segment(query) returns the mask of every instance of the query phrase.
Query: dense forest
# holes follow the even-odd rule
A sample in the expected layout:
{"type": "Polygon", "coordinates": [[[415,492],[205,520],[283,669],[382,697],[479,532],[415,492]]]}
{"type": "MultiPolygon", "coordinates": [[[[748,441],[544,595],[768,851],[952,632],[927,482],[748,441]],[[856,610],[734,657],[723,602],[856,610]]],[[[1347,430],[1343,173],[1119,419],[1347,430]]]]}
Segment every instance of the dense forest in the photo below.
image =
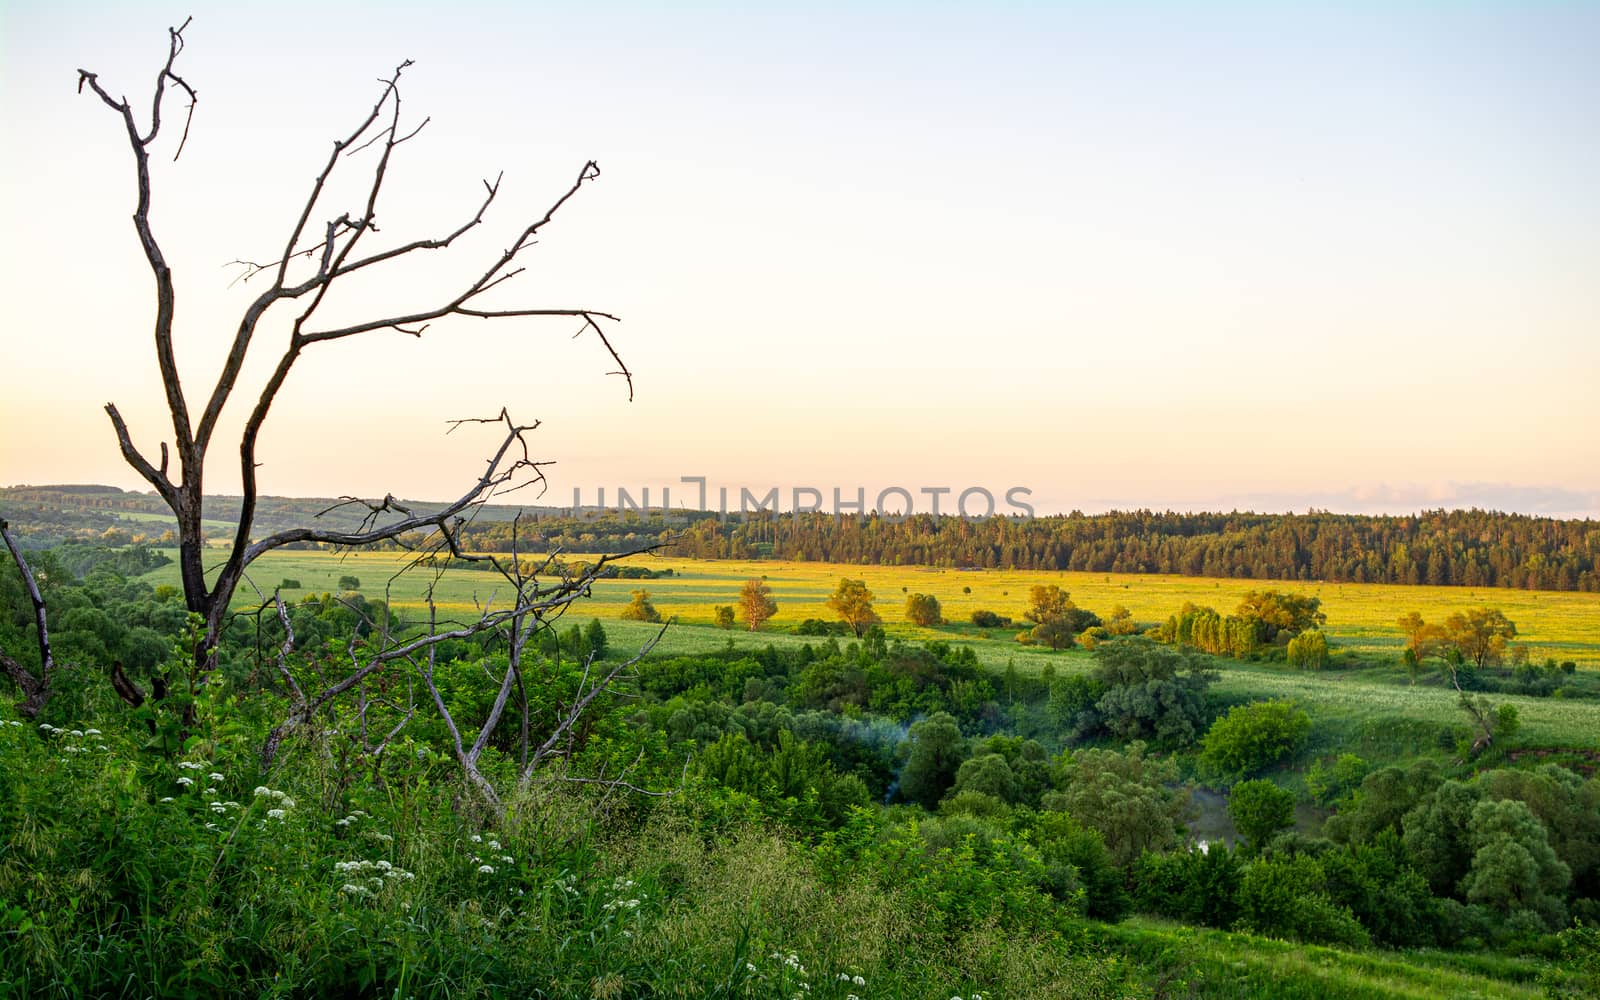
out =
{"type": "MultiPolygon", "coordinates": [[[[1481,510],[1429,511],[1407,516],[1365,516],[1314,511],[1304,514],[1125,512],[975,520],[959,518],[758,514],[723,519],[714,514],[644,517],[610,511],[562,512],[543,507],[514,523],[516,508],[485,505],[463,535],[479,551],[509,551],[514,542],[521,551],[622,552],[655,545],[668,554],[697,558],[776,558],[840,563],[1168,574],[1217,577],[1600,591],[1600,521],[1548,518],[1481,510]]],[[[158,497],[103,487],[13,487],[0,492],[25,543],[38,547],[72,539],[159,541],[164,522],[125,520],[129,513],[150,517],[161,510],[158,497]]],[[[337,500],[264,498],[257,531],[304,523],[337,500]]],[[[356,524],[366,508],[347,505],[323,517],[356,524]]],[[[237,513],[227,497],[217,497],[207,511],[223,521],[237,513]]]]}

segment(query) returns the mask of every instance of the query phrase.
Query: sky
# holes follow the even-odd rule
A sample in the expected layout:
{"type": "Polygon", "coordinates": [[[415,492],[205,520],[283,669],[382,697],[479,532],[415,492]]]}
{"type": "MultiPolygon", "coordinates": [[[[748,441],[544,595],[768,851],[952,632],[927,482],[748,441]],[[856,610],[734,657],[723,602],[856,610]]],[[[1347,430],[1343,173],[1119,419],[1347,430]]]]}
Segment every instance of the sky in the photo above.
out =
{"type": "MultiPolygon", "coordinates": [[[[717,489],[867,495],[898,485],[925,511],[930,491],[1021,490],[1036,513],[1130,507],[1385,512],[1468,506],[1600,518],[1600,69],[1600,3],[1106,4],[397,4],[380,15],[346,4],[64,4],[8,0],[0,8],[0,290],[8,307],[0,332],[0,484],[90,482],[148,488],[121,460],[102,405],[115,400],[148,455],[170,431],[153,355],[153,287],[132,228],[133,164],[117,116],[76,87],[79,66],[144,108],[170,25],[193,13],[178,68],[200,94],[184,155],[172,162],[184,105],[173,100],[153,164],[153,226],[177,277],[177,355],[192,399],[204,399],[242,308],[257,291],[229,262],[276,256],[332,143],[373,105],[379,82],[406,58],[403,115],[428,127],[396,153],[372,246],[447,232],[475,212],[485,178],[505,177],[486,223],[459,246],[330,295],[328,318],[363,318],[447,300],[557,197],[591,158],[603,175],[564,207],[495,302],[504,307],[592,308],[622,317],[607,333],[635,376],[634,400],[599,342],[568,320],[439,321],[419,339],[387,332],[307,349],[261,438],[263,493],[453,498],[479,473],[498,436],[447,421],[511,410],[550,465],[544,503],[613,502],[618,487],[681,506],[717,489]]],[[[287,338],[288,309],[264,327],[208,466],[207,491],[237,491],[237,428],[287,338]]],[[[315,220],[357,209],[370,157],[346,160],[315,220]]]]}

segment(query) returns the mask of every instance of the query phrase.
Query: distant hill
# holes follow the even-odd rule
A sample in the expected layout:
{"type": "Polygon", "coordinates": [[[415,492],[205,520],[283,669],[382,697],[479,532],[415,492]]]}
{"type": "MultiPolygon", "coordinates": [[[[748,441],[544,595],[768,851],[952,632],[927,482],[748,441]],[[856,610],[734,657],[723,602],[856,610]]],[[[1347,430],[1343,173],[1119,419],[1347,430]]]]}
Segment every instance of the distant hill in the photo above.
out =
{"type": "MultiPolygon", "coordinates": [[[[1477,510],[1427,511],[1405,516],[1367,516],[1314,511],[1306,514],[1198,513],[1136,511],[980,520],[764,513],[724,518],[709,512],[685,512],[670,518],[593,510],[485,505],[465,532],[467,544],[480,551],[510,551],[513,519],[520,511],[531,516],[515,533],[519,551],[617,552],[654,544],[688,558],[777,558],[841,563],[1165,574],[1271,580],[1316,580],[1556,590],[1600,591],[1600,523],[1477,510]]],[[[0,513],[9,518],[24,546],[43,547],[73,541],[161,543],[174,523],[158,497],[99,485],[0,487],[0,513]]],[[[357,527],[365,507],[340,506],[337,499],[262,497],[255,528],[258,535],[313,522],[339,528],[357,527]]],[[[231,531],[238,515],[239,497],[208,497],[208,526],[220,536],[231,531]]],[[[442,503],[405,501],[416,510],[439,510],[442,503]]]]}

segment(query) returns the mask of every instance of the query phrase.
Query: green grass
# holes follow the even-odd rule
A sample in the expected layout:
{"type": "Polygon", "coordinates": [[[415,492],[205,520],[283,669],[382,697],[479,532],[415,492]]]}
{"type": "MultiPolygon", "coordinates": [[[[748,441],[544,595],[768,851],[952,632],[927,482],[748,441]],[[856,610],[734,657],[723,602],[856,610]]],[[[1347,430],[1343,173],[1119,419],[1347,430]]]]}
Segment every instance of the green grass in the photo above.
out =
{"type": "Polygon", "coordinates": [[[1358,952],[1282,941],[1241,933],[1187,927],[1149,918],[1135,918],[1121,924],[1096,928],[1096,936],[1153,970],[1164,970],[1189,988],[1188,996],[1228,1000],[1263,997],[1316,1000],[1390,1000],[1394,998],[1537,998],[1545,995],[1534,982],[1543,966],[1535,961],[1494,956],[1486,961],[1473,955],[1430,951],[1398,952],[1358,952]]]}

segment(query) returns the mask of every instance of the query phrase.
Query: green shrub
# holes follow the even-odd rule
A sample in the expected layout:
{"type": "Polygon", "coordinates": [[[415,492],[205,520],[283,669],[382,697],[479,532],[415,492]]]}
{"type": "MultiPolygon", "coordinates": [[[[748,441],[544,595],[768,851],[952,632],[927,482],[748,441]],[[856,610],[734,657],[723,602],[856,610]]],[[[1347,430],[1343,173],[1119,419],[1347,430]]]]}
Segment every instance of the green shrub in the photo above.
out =
{"type": "Polygon", "coordinates": [[[1276,700],[1235,707],[1215,722],[1202,741],[1201,761],[1213,773],[1232,778],[1242,778],[1272,765],[1300,750],[1305,744],[1311,726],[1310,717],[1290,700],[1276,700]]]}

